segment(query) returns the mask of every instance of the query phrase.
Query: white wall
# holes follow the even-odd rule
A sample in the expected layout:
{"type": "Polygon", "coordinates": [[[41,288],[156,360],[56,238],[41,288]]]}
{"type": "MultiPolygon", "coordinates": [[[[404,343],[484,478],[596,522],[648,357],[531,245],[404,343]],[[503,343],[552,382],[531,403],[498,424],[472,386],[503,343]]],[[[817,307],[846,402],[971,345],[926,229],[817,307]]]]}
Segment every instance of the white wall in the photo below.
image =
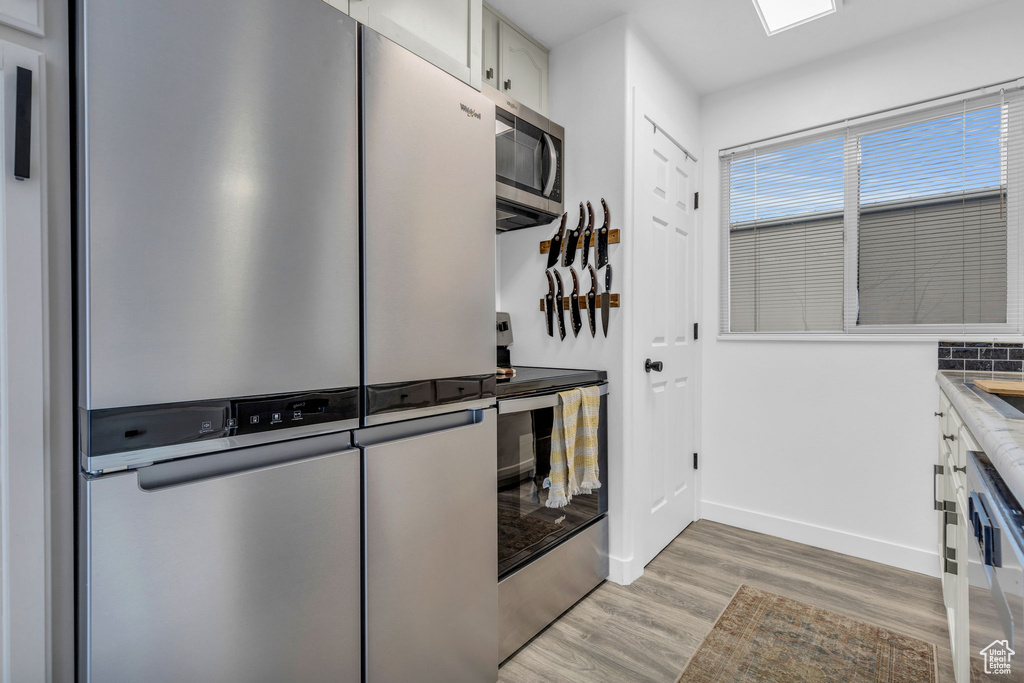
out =
{"type": "MultiPolygon", "coordinates": [[[[546,256],[538,253],[539,242],[551,238],[558,224],[506,233],[498,237],[499,307],[512,315],[515,340],[512,350],[513,364],[602,369],[609,374],[609,465],[606,480],[609,490],[612,580],[628,583],[643,570],[632,566],[631,474],[626,402],[628,341],[625,335],[630,328],[629,285],[632,275],[630,232],[631,151],[626,140],[631,140],[632,91],[638,86],[667,113],[663,124],[675,137],[697,143],[698,98],[662,65],[666,62],[649,50],[648,42],[625,16],[603,25],[573,41],[555,48],[550,55],[550,117],[566,128],[565,204],[571,229],[576,224],[579,201],[591,201],[597,213],[596,226],[602,223],[600,199],[605,197],[612,213],[613,227],[623,228],[624,243],[610,246],[610,262],[614,271],[613,291],[622,295],[623,308],[614,310],[607,340],[599,329],[597,338],[592,338],[586,325],[577,339],[570,332],[565,341],[548,337],[538,303],[547,291],[545,275],[546,256]]],[[[590,289],[589,275],[580,278],[582,291],[590,289]]],[[[571,287],[567,269],[561,269],[567,287],[571,287]]]]}
{"type": "MultiPolygon", "coordinates": [[[[936,351],[934,342],[721,341],[708,336],[704,348],[702,513],[704,517],[929,574],[937,574],[930,468],[935,458],[936,351]]],[[[1024,3],[1006,2],[759,81],[704,97],[701,112],[705,174],[704,307],[707,327],[718,326],[713,314],[719,302],[718,207],[717,150],[812,126],[1024,76],[1021,30],[1024,25],[1024,3]]]]}
{"type": "MultiPolygon", "coordinates": [[[[625,22],[618,19],[553,50],[550,55],[550,119],[565,127],[564,205],[569,215],[567,231],[577,225],[579,201],[591,201],[597,213],[595,226],[602,225],[600,199],[604,196],[616,218],[623,216],[625,178],[625,22]]],[[[598,325],[598,337],[591,338],[586,321],[578,339],[568,329],[566,340],[547,337],[544,316],[539,309],[539,301],[547,292],[545,269],[547,256],[539,254],[539,243],[554,236],[558,222],[549,227],[537,227],[503,234],[498,237],[499,267],[499,301],[502,310],[511,313],[515,341],[511,349],[513,364],[607,370],[609,377],[609,472],[601,480],[609,484],[612,555],[622,540],[621,512],[623,501],[623,404],[621,360],[624,325],[621,315],[613,315],[607,340],[598,325]]],[[[612,245],[609,260],[618,278],[623,262],[621,250],[612,245]]],[[[567,269],[560,268],[567,289],[572,286],[567,269]]],[[[590,277],[581,277],[581,290],[589,291],[590,277]]]]}

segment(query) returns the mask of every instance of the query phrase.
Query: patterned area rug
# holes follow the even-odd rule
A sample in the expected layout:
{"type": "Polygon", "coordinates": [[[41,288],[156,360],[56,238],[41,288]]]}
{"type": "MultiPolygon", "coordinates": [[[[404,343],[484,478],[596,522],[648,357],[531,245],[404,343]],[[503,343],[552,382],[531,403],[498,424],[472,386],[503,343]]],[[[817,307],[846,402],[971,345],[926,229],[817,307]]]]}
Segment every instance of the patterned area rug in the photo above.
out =
{"type": "Polygon", "coordinates": [[[677,683],[810,682],[937,683],[937,658],[935,645],[857,620],[742,584],[686,667],[677,683]]]}

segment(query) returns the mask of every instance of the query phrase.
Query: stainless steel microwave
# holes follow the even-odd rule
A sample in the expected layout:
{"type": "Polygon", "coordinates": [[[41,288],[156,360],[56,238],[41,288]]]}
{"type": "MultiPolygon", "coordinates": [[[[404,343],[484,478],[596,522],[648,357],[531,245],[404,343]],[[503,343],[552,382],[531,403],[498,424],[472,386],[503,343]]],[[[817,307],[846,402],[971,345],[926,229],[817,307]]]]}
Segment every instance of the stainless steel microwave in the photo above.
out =
{"type": "Polygon", "coordinates": [[[482,91],[496,104],[496,165],[497,231],[503,231],[546,224],[561,216],[563,207],[564,128],[485,84],[482,91]]]}

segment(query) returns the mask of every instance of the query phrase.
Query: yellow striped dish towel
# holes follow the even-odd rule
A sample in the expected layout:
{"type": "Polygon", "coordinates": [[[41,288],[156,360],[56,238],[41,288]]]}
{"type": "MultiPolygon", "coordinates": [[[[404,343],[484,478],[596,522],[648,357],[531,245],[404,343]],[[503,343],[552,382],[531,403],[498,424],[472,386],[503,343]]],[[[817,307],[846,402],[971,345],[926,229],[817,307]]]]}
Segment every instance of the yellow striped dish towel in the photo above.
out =
{"type": "Polygon", "coordinates": [[[598,459],[598,441],[597,436],[600,413],[600,399],[599,388],[594,386],[560,392],[553,422],[548,497],[545,505],[550,508],[564,507],[570,503],[574,494],[588,494],[600,487],[598,459]]]}

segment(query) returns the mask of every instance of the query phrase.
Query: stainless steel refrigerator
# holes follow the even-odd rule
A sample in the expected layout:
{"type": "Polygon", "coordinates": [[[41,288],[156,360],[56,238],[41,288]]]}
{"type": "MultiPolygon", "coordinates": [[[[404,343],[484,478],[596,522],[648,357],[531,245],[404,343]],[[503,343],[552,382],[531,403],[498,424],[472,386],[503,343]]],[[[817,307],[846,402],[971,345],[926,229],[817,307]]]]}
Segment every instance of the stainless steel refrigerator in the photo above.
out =
{"type": "Polygon", "coordinates": [[[365,27],[362,36],[363,191],[365,268],[365,429],[355,432],[355,440],[365,451],[366,501],[366,669],[370,683],[401,681],[467,683],[497,680],[497,506],[493,493],[497,478],[496,451],[494,313],[494,108],[485,96],[365,27]]]}
{"type": "Polygon", "coordinates": [[[90,681],[391,681],[396,673],[416,671],[418,680],[493,680],[496,676],[496,570],[493,489],[493,345],[488,342],[493,315],[493,113],[483,96],[354,22],[321,0],[179,0],[173,3],[77,0],[78,432],[79,679],[90,681]]]}

